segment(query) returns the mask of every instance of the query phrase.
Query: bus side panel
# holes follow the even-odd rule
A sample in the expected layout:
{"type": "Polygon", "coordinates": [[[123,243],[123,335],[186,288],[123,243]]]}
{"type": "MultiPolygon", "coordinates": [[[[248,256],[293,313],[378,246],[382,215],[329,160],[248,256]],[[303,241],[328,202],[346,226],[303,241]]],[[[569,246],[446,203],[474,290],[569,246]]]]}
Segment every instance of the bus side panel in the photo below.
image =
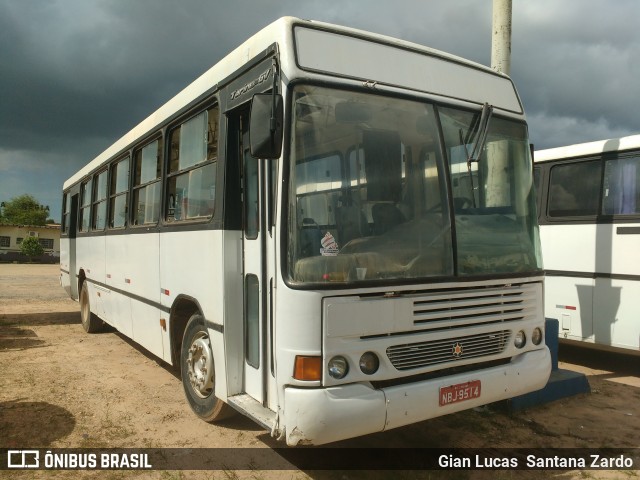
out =
{"type": "Polygon", "coordinates": [[[541,226],[541,235],[545,268],[550,272],[545,281],[545,316],[560,320],[560,337],[607,346],[638,350],[640,346],[640,325],[635,319],[640,308],[640,281],[633,278],[626,279],[619,276],[637,277],[640,270],[640,255],[637,248],[638,235],[624,233],[635,231],[639,224],[579,224],[547,225],[541,226]]]}
{"type": "Polygon", "coordinates": [[[540,234],[543,253],[544,269],[553,271],[576,272],[591,273],[596,271],[596,225],[590,224],[565,224],[561,225],[545,225],[540,228],[540,234]]]}
{"type": "Polygon", "coordinates": [[[596,343],[621,348],[636,350],[640,349],[640,323],[637,316],[640,311],[640,251],[638,247],[640,236],[636,232],[640,230],[640,223],[596,224],[597,231],[596,252],[595,251],[597,277],[595,282],[594,301],[594,331],[596,343]],[[626,275],[632,278],[619,278],[626,275]]]}
{"type": "Polygon", "coordinates": [[[98,288],[97,284],[104,284],[105,280],[105,236],[84,236],[76,238],[77,246],[77,275],[83,270],[88,285],[89,297],[91,312],[95,314],[102,319],[110,323],[108,317],[105,312],[105,298],[103,298],[106,293],[104,287],[98,288]]]}
{"type": "Polygon", "coordinates": [[[75,277],[75,273],[70,271],[70,256],[69,258],[70,244],[71,240],[67,237],[62,237],[60,240],[60,281],[61,285],[69,296],[69,297],[73,298],[71,288],[71,276],[75,277]]]}
{"type": "Polygon", "coordinates": [[[593,341],[593,318],[592,313],[593,303],[594,279],[560,276],[547,276],[545,280],[545,317],[559,320],[559,333],[561,338],[583,341],[593,341]]]}
{"type": "Polygon", "coordinates": [[[136,268],[135,263],[131,264],[129,263],[127,242],[130,236],[118,235],[110,235],[106,237],[106,256],[108,260],[105,272],[105,282],[111,290],[105,296],[105,312],[107,317],[107,321],[127,337],[132,338],[131,317],[131,301],[128,295],[128,280],[132,270],[136,268]]]}
{"type": "MultiPolygon", "coordinates": [[[[159,308],[160,300],[159,241],[159,233],[155,232],[130,235],[121,238],[125,245],[128,265],[125,269],[126,276],[129,280],[127,286],[131,299],[131,320],[132,336],[135,341],[154,354],[163,359],[170,362],[171,358],[170,348],[168,348],[169,338],[168,328],[162,329],[160,322],[163,315],[159,308]]],[[[163,316],[168,320],[168,313],[163,316]]]]}
{"type": "Polygon", "coordinates": [[[634,275],[640,281],[640,233],[640,223],[615,224],[597,224],[598,238],[596,256],[597,262],[596,267],[598,272],[611,273],[615,275],[634,275]]]}
{"type": "Polygon", "coordinates": [[[594,307],[594,329],[595,343],[625,349],[640,350],[640,322],[638,318],[640,310],[640,281],[599,278],[595,280],[594,307]]]}
{"type": "Polygon", "coordinates": [[[243,376],[244,356],[242,352],[244,330],[243,329],[243,297],[242,232],[228,230],[222,232],[223,246],[224,278],[223,282],[224,294],[224,349],[226,353],[226,366],[227,392],[229,396],[241,393],[243,389],[243,376]]]}
{"type": "MultiPolygon", "coordinates": [[[[213,352],[216,378],[225,378],[226,367],[224,357],[223,331],[224,327],[223,306],[224,292],[222,246],[222,230],[200,230],[198,231],[178,231],[161,233],[159,242],[160,262],[160,282],[161,302],[164,307],[171,308],[178,297],[192,299],[200,309],[209,325],[215,325],[215,329],[210,329],[211,341],[213,352]]],[[[215,384],[215,395],[225,400],[227,396],[226,382],[220,381],[215,384]]],[[[181,342],[182,338],[175,338],[174,342],[181,342]]],[[[243,318],[234,319],[241,323],[243,318]]],[[[237,354],[242,354],[239,348],[237,354]]]]}
{"type": "Polygon", "coordinates": [[[596,269],[596,225],[568,225],[547,225],[540,229],[545,270],[553,272],[545,278],[545,317],[557,319],[559,323],[559,337],[582,341],[593,341],[593,305],[594,281],[591,274],[596,269]]]}

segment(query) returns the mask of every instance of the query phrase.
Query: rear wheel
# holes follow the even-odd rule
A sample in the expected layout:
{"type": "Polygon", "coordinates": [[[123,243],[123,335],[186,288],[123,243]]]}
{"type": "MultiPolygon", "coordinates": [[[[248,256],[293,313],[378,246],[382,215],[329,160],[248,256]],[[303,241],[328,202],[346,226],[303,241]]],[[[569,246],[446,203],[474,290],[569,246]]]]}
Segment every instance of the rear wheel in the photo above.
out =
{"type": "Polygon", "coordinates": [[[101,330],[103,326],[103,322],[95,314],[91,313],[87,282],[84,281],[81,288],[79,300],[80,304],[80,310],[82,326],[87,333],[95,333],[101,330]]]}
{"type": "Polygon", "coordinates": [[[194,314],[189,320],[184,333],[180,358],[182,382],[186,397],[194,413],[206,422],[213,422],[227,418],[235,412],[225,403],[215,396],[215,375],[213,353],[208,331],[205,326],[204,319],[200,314],[194,314]]]}

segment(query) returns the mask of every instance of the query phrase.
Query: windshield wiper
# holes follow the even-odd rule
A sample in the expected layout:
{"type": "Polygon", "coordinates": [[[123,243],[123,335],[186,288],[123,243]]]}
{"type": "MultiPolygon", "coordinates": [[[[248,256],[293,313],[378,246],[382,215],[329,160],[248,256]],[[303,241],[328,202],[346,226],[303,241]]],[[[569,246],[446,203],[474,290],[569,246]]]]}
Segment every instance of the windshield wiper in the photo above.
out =
{"type": "MultiPolygon", "coordinates": [[[[486,102],[483,106],[472,149],[470,154],[466,146],[467,142],[463,142],[467,156],[467,166],[470,182],[473,207],[476,208],[475,190],[471,168],[471,164],[474,162],[478,162],[480,155],[481,155],[485,145],[490,123],[490,121],[493,111],[493,107],[486,102]]],[[[460,135],[462,140],[462,132],[460,129],[460,135]]]]}

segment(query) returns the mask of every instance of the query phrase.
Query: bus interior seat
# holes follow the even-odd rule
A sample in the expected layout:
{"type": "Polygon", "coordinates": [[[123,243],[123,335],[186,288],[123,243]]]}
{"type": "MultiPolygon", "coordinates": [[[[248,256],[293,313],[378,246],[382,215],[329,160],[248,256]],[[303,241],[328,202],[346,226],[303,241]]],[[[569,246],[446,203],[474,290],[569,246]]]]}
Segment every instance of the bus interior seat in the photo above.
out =
{"type": "Polygon", "coordinates": [[[319,255],[323,236],[319,226],[315,220],[307,217],[302,219],[302,225],[299,238],[300,252],[300,258],[311,257],[309,256],[319,255]]]}
{"type": "Polygon", "coordinates": [[[336,209],[336,221],[339,238],[339,245],[343,246],[353,239],[362,237],[369,236],[369,225],[364,214],[360,208],[356,206],[343,206],[336,209]]]}
{"type": "Polygon", "coordinates": [[[378,203],[372,206],[371,212],[373,220],[373,231],[375,235],[381,235],[400,224],[406,221],[405,217],[398,207],[390,203],[378,203]]]}
{"type": "Polygon", "coordinates": [[[453,200],[454,210],[456,213],[460,213],[470,209],[473,207],[473,200],[469,198],[465,197],[454,197],[453,200]]]}

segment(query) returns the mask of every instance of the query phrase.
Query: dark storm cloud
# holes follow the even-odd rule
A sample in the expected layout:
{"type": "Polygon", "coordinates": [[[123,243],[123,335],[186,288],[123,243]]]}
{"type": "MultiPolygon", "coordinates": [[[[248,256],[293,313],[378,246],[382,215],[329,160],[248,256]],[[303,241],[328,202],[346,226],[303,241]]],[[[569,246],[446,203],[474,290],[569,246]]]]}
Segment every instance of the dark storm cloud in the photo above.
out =
{"type": "Polygon", "coordinates": [[[637,113],[640,101],[640,35],[636,25],[640,15],[640,2],[626,0],[611,2],[600,0],[549,2],[529,2],[515,0],[514,5],[514,49],[512,74],[528,112],[532,141],[542,148],[627,135],[640,131],[637,113]]]}
{"type": "MultiPolygon", "coordinates": [[[[41,195],[40,202],[51,204],[54,217],[59,219],[60,188],[63,181],[248,37],[281,15],[292,15],[360,28],[426,45],[485,64],[490,64],[491,0],[405,0],[387,1],[344,0],[340,2],[284,0],[280,1],[142,0],[0,0],[0,201],[25,192],[41,195]]],[[[636,119],[640,94],[640,45],[636,25],[640,15],[640,3],[633,0],[543,0],[537,1],[513,0],[512,75],[528,112],[531,140],[540,148],[630,134],[639,130],[636,119]]]]}
{"type": "Polygon", "coordinates": [[[277,9],[264,2],[225,2],[197,1],[173,2],[156,0],[116,1],[98,1],[70,0],[55,2],[34,1],[20,2],[7,0],[0,3],[0,33],[3,47],[0,51],[0,90],[3,100],[0,122],[0,144],[3,148],[18,149],[27,145],[33,149],[49,149],[52,143],[60,145],[67,141],[75,143],[81,139],[101,137],[111,142],[149,114],[254,32],[283,14],[288,2],[277,2],[277,9]]]}
{"type": "MultiPolygon", "coordinates": [[[[123,133],[204,69],[206,32],[199,23],[198,16],[188,20],[184,15],[167,16],[164,8],[144,8],[143,2],[112,3],[108,2],[68,2],[42,4],[24,1],[26,7],[18,9],[19,2],[13,2],[3,10],[9,13],[1,16],[0,30],[4,31],[2,56],[0,60],[4,72],[0,81],[0,90],[3,94],[2,146],[16,148],[28,142],[31,148],[48,148],[50,141],[76,141],[80,138],[99,136],[110,140],[123,133]],[[77,5],[80,9],[71,21],[69,14],[77,5]],[[86,4],[93,4],[93,10],[87,11],[86,4]],[[162,19],[155,10],[165,12],[162,19]],[[132,6],[126,11],[124,5],[132,6]]],[[[211,48],[213,58],[220,56],[211,48]]]]}

